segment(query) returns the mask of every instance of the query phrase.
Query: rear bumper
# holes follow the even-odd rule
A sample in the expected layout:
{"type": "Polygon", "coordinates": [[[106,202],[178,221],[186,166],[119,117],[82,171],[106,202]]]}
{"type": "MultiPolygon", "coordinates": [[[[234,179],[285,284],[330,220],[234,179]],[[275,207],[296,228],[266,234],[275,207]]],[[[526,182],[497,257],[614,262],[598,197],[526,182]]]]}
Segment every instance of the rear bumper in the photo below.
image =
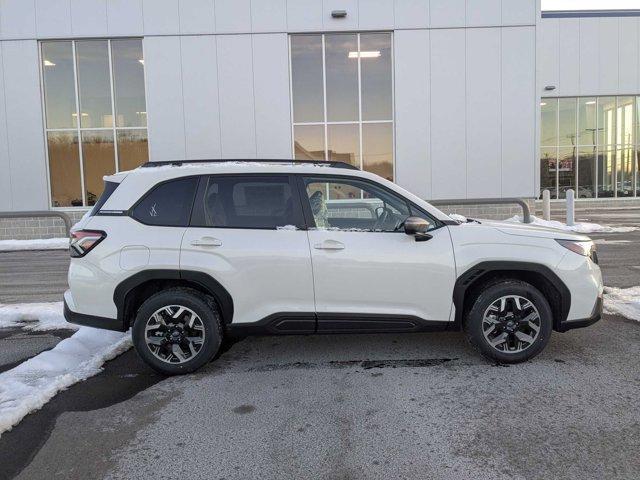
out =
{"type": "Polygon", "coordinates": [[[560,323],[560,327],[556,330],[560,332],[565,332],[572,329],[581,328],[589,326],[595,323],[601,319],[603,308],[603,298],[601,293],[597,299],[592,313],[590,317],[582,319],[566,320],[560,323]]]}
{"type": "Polygon", "coordinates": [[[109,330],[119,331],[123,332],[126,331],[122,322],[117,319],[96,316],[84,314],[72,311],[68,304],[67,299],[68,292],[65,292],[64,301],[64,316],[67,322],[74,324],[109,330]]]}

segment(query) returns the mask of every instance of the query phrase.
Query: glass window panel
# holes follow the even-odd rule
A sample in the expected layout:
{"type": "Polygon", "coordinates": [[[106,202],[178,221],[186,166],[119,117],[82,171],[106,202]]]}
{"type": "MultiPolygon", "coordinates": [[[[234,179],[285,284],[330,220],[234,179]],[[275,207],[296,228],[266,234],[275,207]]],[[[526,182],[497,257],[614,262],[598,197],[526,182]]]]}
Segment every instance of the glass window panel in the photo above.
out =
{"type": "Polygon", "coordinates": [[[358,81],[357,38],[356,34],[330,34],[325,36],[325,49],[327,112],[327,121],[358,121],[359,113],[358,81]]]}
{"type": "Polygon", "coordinates": [[[601,97],[597,99],[598,105],[598,119],[599,145],[607,145],[614,144],[616,140],[616,97],[601,97]]]}
{"type": "Polygon", "coordinates": [[[388,180],[393,181],[393,125],[390,123],[377,123],[373,124],[362,124],[363,169],[376,174],[388,180]]]}
{"type": "Polygon", "coordinates": [[[594,165],[596,156],[596,146],[592,147],[588,147],[580,148],[578,152],[578,185],[576,193],[576,198],[594,198],[596,190],[595,171],[594,165]]]}
{"type": "Polygon", "coordinates": [[[541,153],[540,165],[541,171],[540,180],[540,194],[542,197],[542,191],[546,189],[550,190],[551,198],[557,198],[556,185],[556,174],[557,152],[557,147],[541,147],[541,153]]]}
{"type": "Polygon", "coordinates": [[[559,198],[565,198],[567,189],[572,189],[576,192],[575,180],[576,182],[576,149],[573,147],[560,147],[558,154],[558,162],[557,166],[558,174],[559,198]]]}
{"type": "Polygon", "coordinates": [[[559,101],[559,146],[572,146],[576,144],[576,98],[561,98],[559,101]]]}
{"type": "Polygon", "coordinates": [[[640,193],[640,145],[635,147],[634,151],[635,157],[635,168],[636,188],[636,194],[637,196],[639,191],[640,193]]]}
{"type": "Polygon", "coordinates": [[[362,108],[362,120],[392,120],[392,75],[391,52],[391,35],[387,33],[381,34],[360,34],[360,43],[361,80],[362,108]]]}
{"type": "Polygon", "coordinates": [[[337,125],[327,125],[328,149],[328,160],[345,162],[355,166],[360,167],[359,136],[359,131],[358,124],[341,124],[337,125]]]}
{"type": "Polygon", "coordinates": [[[143,127],[147,126],[144,78],[144,60],[141,40],[123,39],[125,40],[112,40],[111,44],[116,117],[116,126],[121,127],[143,127]]]}
{"type": "Polygon", "coordinates": [[[324,125],[299,125],[294,127],[294,154],[296,160],[325,160],[324,125]]]}
{"type": "Polygon", "coordinates": [[[634,115],[634,97],[618,97],[617,116],[616,120],[617,122],[617,138],[616,143],[630,145],[634,143],[633,130],[634,132],[634,123],[633,119],[634,115]]]}
{"type": "Polygon", "coordinates": [[[44,82],[44,91],[47,128],[70,128],[77,127],[75,114],[76,114],[72,42],[67,41],[42,42],[42,67],[44,82]]]}
{"type": "Polygon", "coordinates": [[[291,40],[291,57],[292,79],[293,109],[294,122],[324,122],[323,80],[322,65],[322,35],[292,35],[291,40]]]}
{"type": "Polygon", "coordinates": [[[109,127],[113,126],[109,64],[108,53],[108,41],[77,41],[76,48],[79,94],[79,100],[81,120],[81,128],[109,127]]]}
{"type": "Polygon", "coordinates": [[[47,138],[52,201],[53,207],[62,207],[83,206],[80,170],[78,137],[76,132],[48,132],[47,138]]]}
{"type": "Polygon", "coordinates": [[[616,168],[617,190],[617,196],[624,197],[633,196],[633,192],[634,188],[633,183],[634,157],[634,148],[630,145],[626,146],[618,146],[616,150],[616,157],[617,161],[616,168]]]}
{"type": "Polygon", "coordinates": [[[143,129],[135,130],[117,130],[118,157],[119,169],[121,171],[131,170],[136,168],[142,164],[147,162],[149,158],[148,151],[148,146],[147,131],[143,129]]]}
{"type": "Polygon", "coordinates": [[[596,145],[596,100],[594,97],[578,98],[578,145],[596,145]]]}
{"type": "Polygon", "coordinates": [[[96,201],[102,193],[104,187],[103,176],[115,173],[115,162],[113,136],[113,131],[97,130],[99,131],[82,131],[82,143],[83,163],[84,181],[87,205],[94,205],[96,201]]]}
{"type": "Polygon", "coordinates": [[[598,197],[613,197],[615,193],[613,172],[614,174],[616,152],[615,147],[605,146],[599,146],[598,149],[597,176],[598,174],[598,197]]]}
{"type": "Polygon", "coordinates": [[[141,200],[133,211],[133,217],[143,223],[148,225],[169,226],[180,226],[184,227],[188,226],[190,214],[199,179],[196,177],[189,177],[170,181],[161,184],[156,187],[141,200]]]}
{"type": "Polygon", "coordinates": [[[548,146],[554,146],[558,144],[557,134],[558,136],[557,127],[558,124],[557,119],[557,112],[558,104],[557,99],[543,99],[541,103],[541,145],[548,146]]]}

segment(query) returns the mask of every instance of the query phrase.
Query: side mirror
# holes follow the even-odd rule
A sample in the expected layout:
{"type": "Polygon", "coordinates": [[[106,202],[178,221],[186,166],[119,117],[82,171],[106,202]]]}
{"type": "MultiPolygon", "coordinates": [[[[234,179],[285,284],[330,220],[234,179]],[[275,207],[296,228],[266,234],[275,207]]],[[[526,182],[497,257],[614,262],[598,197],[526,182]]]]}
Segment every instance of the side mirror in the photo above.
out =
{"type": "Polygon", "coordinates": [[[430,234],[426,233],[429,227],[429,223],[425,219],[418,217],[412,217],[407,218],[404,222],[404,229],[406,234],[415,236],[415,241],[425,241],[431,239],[432,237],[430,234]]]}

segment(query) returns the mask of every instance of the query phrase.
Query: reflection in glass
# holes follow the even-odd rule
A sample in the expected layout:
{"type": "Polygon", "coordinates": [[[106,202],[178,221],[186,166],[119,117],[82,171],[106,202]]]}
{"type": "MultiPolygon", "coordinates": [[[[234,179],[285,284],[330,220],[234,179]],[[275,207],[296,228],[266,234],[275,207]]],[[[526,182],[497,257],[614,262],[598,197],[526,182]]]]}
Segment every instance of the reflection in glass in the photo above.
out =
{"type": "Polygon", "coordinates": [[[615,152],[615,147],[607,146],[599,146],[598,149],[597,176],[598,174],[598,197],[613,197],[615,193],[613,171],[614,173],[616,150],[615,152]]]}
{"type": "Polygon", "coordinates": [[[325,160],[324,125],[299,125],[294,127],[294,154],[296,160],[325,160]]]}
{"type": "Polygon", "coordinates": [[[600,97],[597,102],[598,106],[598,120],[599,142],[600,145],[610,145],[615,143],[616,139],[616,97],[600,97]]]}
{"type": "Polygon", "coordinates": [[[116,123],[117,127],[147,127],[144,76],[144,61],[141,40],[122,39],[124,40],[112,40],[111,44],[115,99],[116,123]]]}
{"type": "Polygon", "coordinates": [[[561,98],[559,101],[559,135],[558,137],[559,141],[558,146],[572,146],[576,144],[576,98],[561,98]]]}
{"type": "Polygon", "coordinates": [[[362,108],[362,120],[390,120],[392,116],[392,75],[391,52],[391,35],[387,33],[380,34],[360,34],[360,43],[361,80],[362,108]]]}
{"type": "Polygon", "coordinates": [[[362,124],[363,169],[376,174],[388,180],[393,181],[393,127],[391,123],[374,123],[370,124],[362,124]]]}
{"type": "Polygon", "coordinates": [[[557,152],[557,147],[541,147],[540,152],[540,166],[541,170],[540,177],[540,196],[542,196],[542,191],[546,189],[550,190],[551,198],[557,198],[556,185],[556,174],[557,152]]]}
{"type": "Polygon", "coordinates": [[[119,171],[124,171],[133,169],[148,161],[148,147],[147,132],[144,128],[139,130],[117,130],[118,155],[119,171]]]}
{"type": "Polygon", "coordinates": [[[99,130],[97,131],[82,131],[82,138],[83,170],[87,205],[94,205],[97,199],[103,191],[103,176],[115,173],[115,161],[113,135],[112,131],[99,130]]]}
{"type": "Polygon", "coordinates": [[[544,99],[541,103],[541,145],[546,146],[554,146],[558,144],[557,135],[558,137],[557,126],[558,125],[557,118],[557,108],[558,106],[557,99],[544,99]]]}
{"type": "Polygon", "coordinates": [[[596,155],[596,146],[592,147],[584,147],[579,149],[578,154],[578,185],[576,193],[576,198],[595,198],[595,188],[596,190],[595,170],[594,166],[596,155]]]}
{"type": "Polygon", "coordinates": [[[47,128],[70,128],[77,127],[75,114],[76,112],[72,45],[71,41],[42,42],[42,69],[44,81],[44,91],[47,128]]]}
{"type": "Polygon", "coordinates": [[[327,112],[327,121],[357,121],[359,116],[358,101],[358,79],[357,36],[353,34],[326,34],[325,39],[325,49],[327,112]]]}
{"type": "Polygon", "coordinates": [[[80,172],[79,153],[77,132],[49,132],[47,135],[47,142],[49,161],[49,167],[51,187],[52,201],[54,207],[62,207],[83,206],[80,172]]]}
{"type": "Polygon", "coordinates": [[[292,35],[291,40],[291,58],[292,80],[293,112],[294,122],[324,122],[324,111],[322,61],[322,35],[292,35]]]}
{"type": "Polygon", "coordinates": [[[633,109],[634,105],[634,97],[618,97],[617,114],[616,120],[617,126],[616,143],[619,144],[631,145],[634,141],[633,135],[634,127],[633,119],[634,115],[633,109]]]}
{"type": "Polygon", "coordinates": [[[76,52],[81,123],[81,128],[102,127],[112,127],[113,123],[111,103],[111,92],[107,41],[92,41],[76,41],[76,52]]]}
{"type": "Polygon", "coordinates": [[[578,98],[578,145],[596,145],[596,100],[594,97],[578,98]]]}
{"type": "Polygon", "coordinates": [[[616,157],[617,161],[616,168],[617,192],[617,196],[622,197],[633,196],[634,192],[633,180],[634,162],[634,148],[630,145],[625,145],[623,146],[618,146],[616,150],[616,157]]]}
{"type": "Polygon", "coordinates": [[[357,124],[341,124],[337,125],[327,125],[328,154],[328,160],[345,162],[355,166],[360,167],[359,136],[359,129],[357,124]]]}
{"type": "Polygon", "coordinates": [[[559,198],[565,198],[567,189],[572,189],[576,191],[575,183],[576,177],[576,151],[574,147],[560,147],[558,153],[557,172],[558,170],[559,198]]]}

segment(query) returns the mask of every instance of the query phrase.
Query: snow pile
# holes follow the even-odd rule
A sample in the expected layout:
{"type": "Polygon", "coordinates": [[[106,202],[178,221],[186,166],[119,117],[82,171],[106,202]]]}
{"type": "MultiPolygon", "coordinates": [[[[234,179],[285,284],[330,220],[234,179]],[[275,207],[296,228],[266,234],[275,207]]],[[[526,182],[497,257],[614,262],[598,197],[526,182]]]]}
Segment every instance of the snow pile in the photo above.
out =
{"type": "MultiPolygon", "coordinates": [[[[558,221],[548,220],[544,220],[538,217],[531,215],[531,224],[551,228],[579,233],[624,233],[637,230],[637,227],[614,227],[592,223],[584,222],[577,222],[572,227],[558,221]]],[[[517,215],[506,220],[507,222],[522,223],[522,218],[517,215]]]]}
{"type": "Polygon", "coordinates": [[[604,306],[604,313],[620,315],[635,320],[640,321],[640,286],[636,286],[624,289],[612,287],[605,287],[604,306]]]}
{"type": "Polygon", "coordinates": [[[63,314],[63,306],[62,302],[53,302],[51,303],[38,303],[16,304],[8,305],[0,304],[0,328],[14,327],[18,326],[27,330],[38,331],[42,331],[60,329],[71,329],[76,330],[80,327],[65,321],[63,314]]]}
{"type": "Polygon", "coordinates": [[[36,250],[63,250],[69,248],[69,238],[53,238],[49,239],[19,240],[0,240],[0,251],[36,250]]]}
{"type": "Polygon", "coordinates": [[[453,213],[449,213],[448,216],[452,219],[462,223],[467,223],[467,217],[464,216],[459,214],[453,213]]]}
{"type": "Polygon", "coordinates": [[[130,334],[96,329],[89,327],[82,327],[72,336],[62,341],[51,350],[43,352],[8,371],[0,374],[0,434],[10,429],[31,412],[40,408],[60,391],[76,383],[99,373],[104,362],[112,359],[131,347],[130,334]]]}

